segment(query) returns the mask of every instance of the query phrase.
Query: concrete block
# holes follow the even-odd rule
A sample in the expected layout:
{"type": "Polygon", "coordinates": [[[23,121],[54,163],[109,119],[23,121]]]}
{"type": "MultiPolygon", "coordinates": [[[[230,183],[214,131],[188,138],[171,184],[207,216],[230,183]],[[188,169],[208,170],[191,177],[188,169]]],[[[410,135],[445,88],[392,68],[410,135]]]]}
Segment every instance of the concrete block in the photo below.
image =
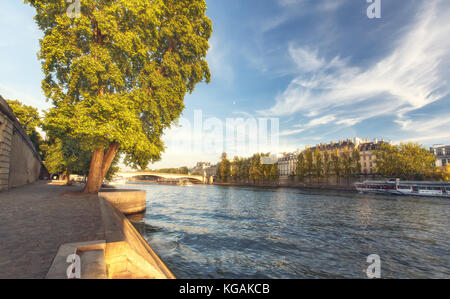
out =
{"type": "Polygon", "coordinates": [[[141,190],[121,189],[104,189],[99,192],[98,196],[105,199],[114,206],[118,210],[126,215],[140,213],[146,211],[146,192],[141,190]]]}
{"type": "Polygon", "coordinates": [[[46,279],[67,279],[67,269],[70,265],[66,262],[69,255],[76,254],[80,257],[81,263],[81,279],[103,279],[107,278],[106,266],[104,256],[105,240],[100,240],[98,241],[94,241],[78,243],[70,243],[61,245],[46,276],[46,279]]]}
{"type": "Polygon", "coordinates": [[[106,265],[105,262],[104,250],[93,250],[89,251],[85,251],[80,253],[81,265],[81,279],[107,279],[106,265]]]}

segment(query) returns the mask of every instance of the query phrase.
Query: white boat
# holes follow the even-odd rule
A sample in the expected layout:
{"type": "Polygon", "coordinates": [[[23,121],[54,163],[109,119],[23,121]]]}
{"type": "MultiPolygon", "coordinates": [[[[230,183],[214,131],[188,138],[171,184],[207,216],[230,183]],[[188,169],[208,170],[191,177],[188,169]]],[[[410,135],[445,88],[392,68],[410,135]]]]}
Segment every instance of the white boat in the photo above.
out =
{"type": "Polygon", "coordinates": [[[111,181],[108,183],[111,185],[126,185],[126,179],[122,177],[116,177],[111,181]]]}
{"type": "Polygon", "coordinates": [[[417,181],[401,181],[398,179],[390,179],[386,181],[367,181],[355,183],[356,190],[360,192],[404,195],[416,196],[437,197],[445,197],[450,198],[450,182],[417,181]]]}

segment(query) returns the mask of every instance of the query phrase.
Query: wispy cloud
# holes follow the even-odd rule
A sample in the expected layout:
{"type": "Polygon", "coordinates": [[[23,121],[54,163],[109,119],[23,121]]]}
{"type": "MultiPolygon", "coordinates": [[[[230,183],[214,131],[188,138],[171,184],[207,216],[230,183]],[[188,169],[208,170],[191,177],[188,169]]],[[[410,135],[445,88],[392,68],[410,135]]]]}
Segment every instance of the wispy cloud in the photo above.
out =
{"type": "Polygon", "coordinates": [[[229,56],[230,50],[226,47],[226,43],[219,41],[216,35],[211,38],[210,43],[210,48],[208,52],[207,58],[213,78],[219,80],[223,83],[229,86],[233,85],[234,77],[234,72],[230,62],[229,56]]]}
{"type": "Polygon", "coordinates": [[[327,13],[335,11],[345,4],[347,0],[329,1],[325,0],[321,1],[313,0],[277,0],[278,5],[281,7],[281,12],[270,18],[265,20],[261,27],[262,31],[264,32],[275,29],[278,27],[291,20],[307,14],[320,13],[327,13]]]}
{"type": "Polygon", "coordinates": [[[18,100],[27,105],[33,106],[37,108],[41,111],[49,108],[50,104],[44,100],[44,97],[40,93],[34,94],[28,92],[20,89],[5,85],[0,83],[0,95],[4,98],[10,100],[18,100]]]}
{"type": "MultiPolygon", "coordinates": [[[[450,8],[442,1],[426,1],[420,9],[412,28],[396,43],[394,50],[366,69],[350,65],[349,60],[343,59],[337,55],[332,60],[326,60],[319,55],[319,51],[310,47],[289,47],[289,53],[299,69],[297,77],[292,80],[286,90],[277,97],[275,105],[269,109],[259,112],[265,115],[291,115],[298,114],[307,117],[313,116],[320,120],[323,115],[333,115],[334,124],[346,127],[377,116],[390,115],[400,121],[407,122],[409,113],[439,100],[449,94],[449,83],[447,79],[450,74],[450,21],[450,8]]],[[[283,133],[299,133],[303,130],[325,124],[320,121],[305,127],[286,131],[283,133]]]]}

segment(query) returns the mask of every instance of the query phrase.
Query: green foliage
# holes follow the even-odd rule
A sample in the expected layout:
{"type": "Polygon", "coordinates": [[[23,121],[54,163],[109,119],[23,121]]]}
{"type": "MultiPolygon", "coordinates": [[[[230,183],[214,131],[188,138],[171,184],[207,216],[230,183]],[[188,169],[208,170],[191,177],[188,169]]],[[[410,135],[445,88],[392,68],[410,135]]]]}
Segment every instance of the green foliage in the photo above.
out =
{"type": "Polygon", "coordinates": [[[323,173],[325,178],[327,178],[330,176],[331,172],[331,158],[329,153],[328,150],[325,150],[323,153],[323,173]]]}
{"type": "Polygon", "coordinates": [[[235,156],[231,164],[230,174],[233,179],[239,180],[240,176],[240,171],[239,173],[240,167],[240,161],[239,157],[235,156]]]}
{"type": "Polygon", "coordinates": [[[362,168],[360,160],[361,156],[360,157],[360,152],[358,148],[354,148],[352,154],[351,158],[352,162],[352,173],[355,174],[359,174],[362,172],[362,168]]]}
{"type": "Polygon", "coordinates": [[[22,127],[33,143],[36,149],[40,154],[43,158],[43,149],[46,148],[42,146],[43,140],[37,129],[41,127],[42,123],[39,114],[38,110],[34,107],[23,104],[19,101],[15,100],[6,100],[22,127]]]}
{"type": "Polygon", "coordinates": [[[227,158],[227,153],[222,154],[222,159],[218,166],[217,175],[221,181],[226,182],[230,179],[232,179],[236,182],[251,182],[255,183],[260,182],[274,182],[278,180],[279,174],[278,163],[272,164],[263,164],[261,157],[270,157],[270,154],[255,154],[249,158],[234,157],[233,161],[231,163],[227,158]]]}
{"type": "Polygon", "coordinates": [[[219,164],[217,170],[217,177],[221,180],[225,182],[227,182],[227,181],[231,174],[231,164],[229,160],[227,158],[227,154],[223,152],[221,161],[219,164]]]}
{"type": "Polygon", "coordinates": [[[344,177],[348,179],[351,176],[352,172],[352,166],[353,162],[350,154],[349,151],[348,147],[345,147],[343,152],[340,158],[341,160],[342,169],[344,177]]]}
{"type": "MultiPolygon", "coordinates": [[[[189,170],[187,166],[182,166],[184,167],[176,168],[166,168],[150,170],[151,171],[158,173],[175,174],[189,174],[189,170]]],[[[194,172],[193,175],[203,175],[199,172],[194,172]]]]}
{"type": "Polygon", "coordinates": [[[417,143],[413,143],[402,143],[398,145],[382,144],[376,151],[377,172],[384,176],[406,179],[423,179],[427,177],[431,177],[436,171],[436,157],[425,148],[417,143]]]}
{"type": "Polygon", "coordinates": [[[360,154],[358,149],[354,149],[351,153],[347,147],[343,149],[341,154],[338,149],[334,149],[331,155],[326,149],[321,152],[318,148],[313,152],[309,149],[306,150],[297,157],[296,171],[296,175],[299,180],[304,180],[305,177],[310,177],[320,178],[324,177],[327,178],[333,174],[339,177],[343,175],[347,178],[353,175],[361,174],[360,154]]]}
{"type": "Polygon", "coordinates": [[[89,170],[90,156],[90,152],[82,150],[79,146],[79,143],[75,140],[68,138],[62,139],[55,139],[49,144],[45,159],[45,165],[50,173],[66,173],[82,175],[87,175],[89,170]]]}
{"type": "Polygon", "coordinates": [[[322,154],[318,147],[314,153],[314,163],[315,161],[314,168],[316,178],[319,178],[323,176],[323,165],[322,154]]]}
{"type": "Polygon", "coordinates": [[[306,176],[307,175],[310,179],[313,174],[314,167],[314,163],[313,152],[309,149],[307,149],[304,154],[305,156],[306,176]]]}
{"type": "Polygon", "coordinates": [[[307,173],[306,168],[306,162],[305,157],[303,153],[300,153],[297,159],[296,168],[296,175],[298,179],[303,180],[305,177],[307,173]]]}
{"type": "Polygon", "coordinates": [[[66,136],[81,142],[83,147],[90,150],[105,149],[112,143],[119,143],[121,152],[125,153],[125,163],[144,169],[149,162],[158,160],[164,147],[160,136],[180,115],[184,107],[183,103],[185,94],[194,90],[196,84],[202,81],[210,82],[210,72],[205,58],[209,47],[208,41],[212,31],[211,21],[205,16],[206,4],[204,0],[119,0],[109,1],[81,0],[81,17],[72,19],[65,13],[69,4],[64,1],[24,0],[36,9],[36,22],[44,34],[40,42],[41,48],[39,54],[45,76],[42,85],[46,97],[53,101],[54,106],[46,116],[54,134],[59,138],[66,136]]]}
{"type": "Polygon", "coordinates": [[[450,164],[446,164],[448,165],[446,167],[442,167],[438,169],[437,168],[436,175],[439,180],[446,181],[450,181],[450,164]]]}
{"type": "Polygon", "coordinates": [[[332,169],[335,175],[339,178],[341,175],[342,170],[341,165],[340,155],[338,149],[336,149],[332,152],[331,157],[331,159],[332,169]]]}

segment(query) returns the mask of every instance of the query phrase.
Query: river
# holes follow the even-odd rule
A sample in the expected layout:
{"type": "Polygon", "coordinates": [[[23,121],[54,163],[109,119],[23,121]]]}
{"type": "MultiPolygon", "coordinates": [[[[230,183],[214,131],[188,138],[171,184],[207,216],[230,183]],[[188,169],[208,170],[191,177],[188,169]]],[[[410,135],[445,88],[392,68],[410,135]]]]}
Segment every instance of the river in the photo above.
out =
{"type": "Polygon", "coordinates": [[[134,224],[151,246],[178,278],[367,278],[365,271],[369,265],[366,258],[373,253],[379,255],[381,260],[381,277],[386,278],[450,278],[450,203],[449,199],[420,198],[374,195],[335,191],[314,191],[285,188],[231,187],[208,185],[199,185],[186,187],[152,184],[138,184],[125,187],[147,190],[147,210],[145,216],[134,224]]]}

